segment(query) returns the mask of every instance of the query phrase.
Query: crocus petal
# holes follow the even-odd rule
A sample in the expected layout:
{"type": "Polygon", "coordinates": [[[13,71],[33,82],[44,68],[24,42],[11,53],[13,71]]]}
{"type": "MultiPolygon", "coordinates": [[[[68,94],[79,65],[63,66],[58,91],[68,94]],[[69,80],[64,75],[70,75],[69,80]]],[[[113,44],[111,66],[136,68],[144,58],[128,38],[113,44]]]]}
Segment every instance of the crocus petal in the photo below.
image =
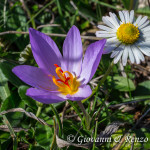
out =
{"type": "Polygon", "coordinates": [[[35,67],[25,65],[22,65],[14,67],[12,71],[13,71],[13,73],[17,75],[20,79],[29,85],[33,87],[50,91],[52,91],[56,90],[57,87],[54,85],[50,77],[48,77],[48,76],[42,69],[35,67]]]}
{"type": "Polygon", "coordinates": [[[90,45],[89,46],[86,51],[83,62],[82,67],[82,71],[80,77],[80,79],[84,85],[85,84],[88,83],[88,80],[89,82],[95,73],[100,61],[102,54],[104,46],[106,42],[106,40],[104,39],[99,41],[98,41],[90,45]]]}
{"type": "Polygon", "coordinates": [[[65,99],[62,98],[57,95],[57,93],[51,92],[49,92],[33,88],[29,88],[26,93],[26,95],[30,97],[39,102],[47,104],[56,103],[64,101],[65,99]]]}
{"type": "Polygon", "coordinates": [[[92,91],[89,85],[85,85],[84,87],[80,87],[78,91],[78,92],[73,95],[68,95],[67,97],[69,100],[76,101],[82,100],[88,97],[92,94],[92,91]]]}
{"type": "Polygon", "coordinates": [[[81,71],[82,59],[83,56],[82,43],[79,30],[78,29],[76,26],[73,26],[69,31],[63,45],[63,60],[62,69],[65,70],[72,72],[74,72],[77,76],[79,75],[81,71]]]}
{"type": "Polygon", "coordinates": [[[54,65],[54,64],[61,65],[60,61],[61,57],[60,59],[61,56],[55,43],[45,35],[45,36],[39,32],[31,28],[30,29],[29,31],[31,46],[33,54],[34,57],[39,67],[43,69],[49,74],[56,75],[55,70],[56,69],[54,65]],[[49,42],[51,43],[48,43],[49,42]]]}

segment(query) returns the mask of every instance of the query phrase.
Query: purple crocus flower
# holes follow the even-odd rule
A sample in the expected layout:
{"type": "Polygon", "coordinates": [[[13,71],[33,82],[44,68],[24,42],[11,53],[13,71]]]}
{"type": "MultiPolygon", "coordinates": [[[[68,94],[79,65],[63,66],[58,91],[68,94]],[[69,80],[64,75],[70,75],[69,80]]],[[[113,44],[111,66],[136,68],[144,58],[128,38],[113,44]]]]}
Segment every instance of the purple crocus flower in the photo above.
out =
{"type": "Polygon", "coordinates": [[[82,58],[83,56],[82,43],[79,30],[75,25],[69,31],[63,45],[63,57],[58,48],[53,40],[48,36],[42,33],[31,28],[29,30],[30,39],[33,55],[39,67],[39,68],[31,66],[25,65],[16,66],[12,71],[23,81],[32,87],[27,90],[26,95],[42,103],[48,104],[60,102],[68,99],[73,101],[77,101],[82,100],[90,96],[92,92],[91,88],[87,84],[92,78],[99,64],[103,50],[104,45],[106,41],[105,39],[96,42],[90,45],[87,49],[83,61],[82,58]]]}

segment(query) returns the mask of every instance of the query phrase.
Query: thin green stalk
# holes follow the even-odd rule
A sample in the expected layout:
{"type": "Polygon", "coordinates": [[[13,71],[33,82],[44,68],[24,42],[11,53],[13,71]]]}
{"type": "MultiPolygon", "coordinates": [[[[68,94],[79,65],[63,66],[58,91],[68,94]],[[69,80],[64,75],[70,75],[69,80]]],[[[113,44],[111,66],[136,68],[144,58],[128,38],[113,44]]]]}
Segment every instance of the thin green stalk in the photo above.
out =
{"type": "Polygon", "coordinates": [[[5,126],[6,124],[8,128],[11,136],[13,140],[13,150],[17,150],[17,139],[14,131],[11,125],[5,115],[3,115],[4,122],[5,126]]]}
{"type": "Polygon", "coordinates": [[[62,126],[60,118],[58,113],[54,106],[51,104],[50,105],[50,106],[53,112],[56,117],[58,123],[59,129],[59,137],[63,136],[62,135],[62,126]]]}
{"type": "Polygon", "coordinates": [[[98,125],[98,121],[96,121],[96,124],[94,137],[93,147],[92,150],[95,150],[95,143],[97,136],[97,131],[98,125]]]}

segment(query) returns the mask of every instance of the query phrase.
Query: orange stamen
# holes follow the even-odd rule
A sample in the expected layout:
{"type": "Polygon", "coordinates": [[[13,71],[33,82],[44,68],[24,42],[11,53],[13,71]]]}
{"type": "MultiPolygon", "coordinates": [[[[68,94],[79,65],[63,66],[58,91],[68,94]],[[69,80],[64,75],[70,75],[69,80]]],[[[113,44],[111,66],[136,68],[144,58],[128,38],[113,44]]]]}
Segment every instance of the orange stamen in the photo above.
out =
{"type": "Polygon", "coordinates": [[[78,82],[76,77],[74,78],[72,74],[68,71],[64,71],[56,64],[53,65],[56,67],[56,71],[55,69],[57,76],[60,78],[58,79],[57,80],[55,76],[47,75],[50,76],[51,76],[54,84],[58,86],[58,90],[63,94],[65,95],[69,94],[73,94],[77,92],[78,90],[78,86],[79,88],[80,83],[78,82]]]}

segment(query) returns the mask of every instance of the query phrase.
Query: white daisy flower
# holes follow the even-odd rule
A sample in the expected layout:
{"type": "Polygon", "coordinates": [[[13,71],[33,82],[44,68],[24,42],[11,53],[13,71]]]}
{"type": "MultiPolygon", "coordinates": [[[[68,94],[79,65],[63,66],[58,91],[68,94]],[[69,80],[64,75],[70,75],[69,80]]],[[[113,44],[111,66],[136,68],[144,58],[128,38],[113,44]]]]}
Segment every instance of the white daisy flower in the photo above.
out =
{"type": "Polygon", "coordinates": [[[139,16],[134,22],[134,12],[133,10],[129,12],[127,11],[119,11],[120,21],[115,14],[110,12],[109,15],[111,16],[106,16],[102,18],[103,21],[107,26],[102,25],[98,25],[98,28],[102,29],[104,31],[97,31],[96,34],[97,37],[101,37],[108,38],[103,52],[105,54],[112,52],[111,57],[112,58],[114,58],[114,63],[116,64],[121,58],[122,60],[122,64],[125,66],[127,62],[128,56],[131,62],[131,63],[135,63],[139,64],[141,62],[139,61],[144,61],[144,57],[143,54],[150,56],[150,28],[149,21],[147,16],[141,17],[143,16],[139,16]]]}

